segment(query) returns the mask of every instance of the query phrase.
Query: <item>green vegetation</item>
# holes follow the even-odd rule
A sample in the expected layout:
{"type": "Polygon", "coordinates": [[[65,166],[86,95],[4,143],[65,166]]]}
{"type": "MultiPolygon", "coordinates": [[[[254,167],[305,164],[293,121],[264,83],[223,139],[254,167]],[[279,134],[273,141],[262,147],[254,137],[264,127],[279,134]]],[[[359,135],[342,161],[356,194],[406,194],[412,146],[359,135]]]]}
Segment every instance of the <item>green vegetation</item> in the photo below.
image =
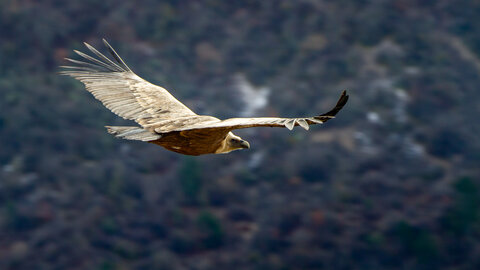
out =
{"type": "Polygon", "coordinates": [[[447,212],[444,221],[445,227],[456,235],[468,235],[471,230],[475,229],[479,232],[479,223],[478,223],[480,215],[480,196],[478,184],[468,177],[462,177],[454,184],[455,196],[455,200],[451,207],[447,212]]]}
{"type": "Polygon", "coordinates": [[[179,171],[179,177],[181,188],[185,196],[187,203],[194,204],[198,203],[201,189],[202,185],[202,180],[200,172],[200,168],[198,162],[193,158],[189,157],[185,157],[183,162],[179,171]]]}
{"type": "Polygon", "coordinates": [[[215,248],[219,248],[223,244],[224,238],[224,232],[221,225],[220,221],[212,214],[208,212],[201,212],[197,219],[197,223],[201,233],[201,241],[203,246],[208,249],[215,248]]]}

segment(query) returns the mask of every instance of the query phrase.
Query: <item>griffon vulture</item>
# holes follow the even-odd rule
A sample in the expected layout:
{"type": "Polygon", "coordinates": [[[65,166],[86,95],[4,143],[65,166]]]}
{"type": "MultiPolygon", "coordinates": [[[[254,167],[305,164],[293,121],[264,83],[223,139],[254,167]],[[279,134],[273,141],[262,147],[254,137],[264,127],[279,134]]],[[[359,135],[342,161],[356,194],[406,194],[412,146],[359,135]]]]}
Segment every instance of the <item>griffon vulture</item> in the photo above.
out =
{"type": "Polygon", "coordinates": [[[75,66],[62,66],[61,74],[70,76],[82,82],[90,93],[114,113],[126,119],[135,121],[140,126],[106,126],[109,133],[123,139],[145,141],[159,145],[171,151],[187,155],[197,155],[226,153],[239,149],[251,148],[249,143],[238,136],[233,134],[231,130],[254,127],[285,127],[291,130],[295,126],[300,126],[308,131],[310,125],[323,123],[333,118],[342,108],[348,100],[348,95],[343,91],[335,107],[328,112],[317,116],[300,118],[277,118],[269,117],[247,118],[234,118],[223,120],[208,115],[198,115],[183,104],[162,87],[149,83],[135,74],[125,63],[104,38],[104,43],[115,60],[111,60],[87,43],[85,45],[97,58],[75,50],[75,52],[87,62],[65,58],[75,66]]]}

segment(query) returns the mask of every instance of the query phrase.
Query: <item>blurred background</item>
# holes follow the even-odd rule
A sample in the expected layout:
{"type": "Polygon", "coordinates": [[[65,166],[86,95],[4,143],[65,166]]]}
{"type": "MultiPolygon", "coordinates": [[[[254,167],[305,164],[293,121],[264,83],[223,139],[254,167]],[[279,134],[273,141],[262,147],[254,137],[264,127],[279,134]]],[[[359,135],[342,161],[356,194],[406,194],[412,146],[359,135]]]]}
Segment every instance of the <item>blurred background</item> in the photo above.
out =
{"type": "Polygon", "coordinates": [[[9,269],[322,269],[480,269],[480,199],[479,195],[480,129],[480,2],[467,0],[381,0],[177,1],[119,1],[1,0],[0,9],[0,269],[9,269]],[[100,39],[105,37],[138,75],[167,89],[196,112],[224,118],[239,116],[311,116],[331,109],[343,88],[349,91],[350,101],[336,119],[308,131],[265,128],[241,130],[236,133],[250,142],[253,148],[228,154],[186,157],[147,143],[117,140],[106,132],[104,125],[131,125],[104,108],[76,80],[56,74],[65,57],[77,58],[72,49],[86,51],[83,40],[106,52],[100,39]]]}

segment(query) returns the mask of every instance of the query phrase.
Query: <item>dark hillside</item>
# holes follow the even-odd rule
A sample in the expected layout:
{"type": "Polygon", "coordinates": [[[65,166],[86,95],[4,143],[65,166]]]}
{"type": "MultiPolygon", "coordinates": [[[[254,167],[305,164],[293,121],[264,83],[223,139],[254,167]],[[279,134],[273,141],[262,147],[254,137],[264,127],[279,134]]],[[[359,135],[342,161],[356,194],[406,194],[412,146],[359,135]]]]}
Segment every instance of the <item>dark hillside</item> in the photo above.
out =
{"type": "Polygon", "coordinates": [[[480,105],[480,3],[476,1],[373,0],[369,1],[326,0],[236,1],[114,1],[2,0],[0,10],[0,269],[425,269],[479,269],[480,265],[480,105]],[[84,51],[83,40],[106,52],[100,40],[105,37],[138,75],[164,87],[197,113],[226,118],[248,113],[240,92],[232,85],[239,76],[256,87],[268,87],[269,95],[267,104],[248,112],[256,116],[307,116],[329,110],[343,89],[349,89],[350,101],[336,119],[308,131],[262,128],[238,131],[239,135],[251,142],[252,149],[223,155],[185,157],[146,143],[117,140],[107,133],[104,126],[130,124],[107,110],[86,91],[81,83],[57,73],[64,57],[76,58],[72,49],[84,51]]]}

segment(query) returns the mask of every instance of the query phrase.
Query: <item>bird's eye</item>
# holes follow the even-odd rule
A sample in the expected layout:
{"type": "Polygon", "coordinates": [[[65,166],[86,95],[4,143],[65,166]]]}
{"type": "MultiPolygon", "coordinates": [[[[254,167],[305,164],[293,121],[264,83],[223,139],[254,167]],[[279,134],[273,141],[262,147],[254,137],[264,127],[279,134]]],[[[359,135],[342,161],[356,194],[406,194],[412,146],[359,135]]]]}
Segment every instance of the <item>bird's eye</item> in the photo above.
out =
{"type": "Polygon", "coordinates": [[[231,144],[232,143],[235,142],[235,139],[230,139],[231,144]]]}

